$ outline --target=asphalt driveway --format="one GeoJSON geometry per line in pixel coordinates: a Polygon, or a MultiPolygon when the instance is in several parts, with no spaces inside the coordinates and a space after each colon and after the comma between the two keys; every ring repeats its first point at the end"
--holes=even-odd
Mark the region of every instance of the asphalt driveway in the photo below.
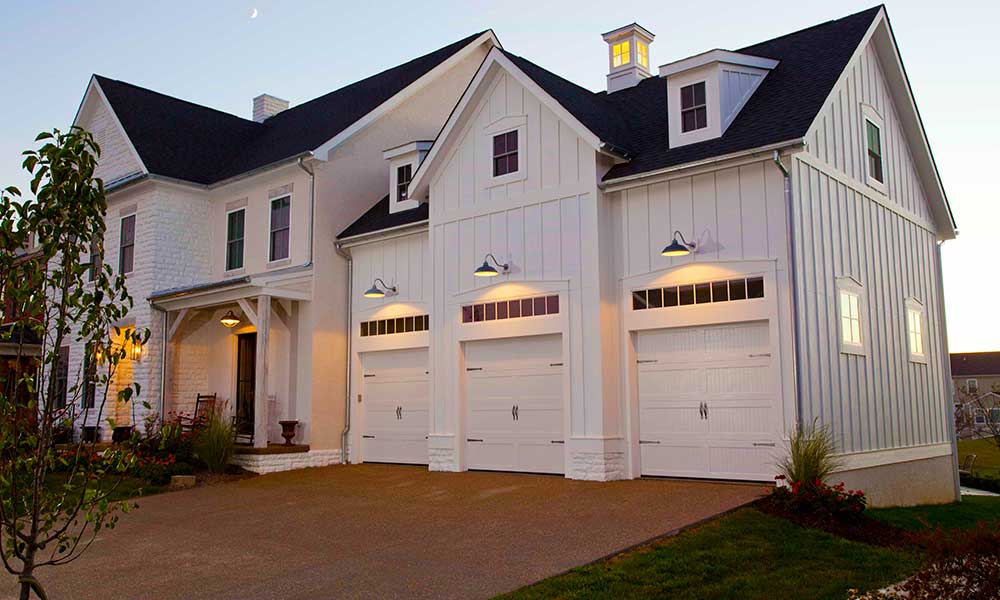
{"type": "MultiPolygon", "coordinates": [[[[141,499],[140,509],[124,516],[116,530],[102,534],[84,557],[68,566],[39,572],[53,599],[157,599],[482,598],[513,589],[597,559],[748,502],[763,493],[763,486],[660,480],[639,480],[602,483],[571,481],[560,477],[494,473],[432,473],[421,467],[361,465],[300,470],[141,499]]],[[[0,583],[0,598],[13,594],[10,577],[0,583]]]]}

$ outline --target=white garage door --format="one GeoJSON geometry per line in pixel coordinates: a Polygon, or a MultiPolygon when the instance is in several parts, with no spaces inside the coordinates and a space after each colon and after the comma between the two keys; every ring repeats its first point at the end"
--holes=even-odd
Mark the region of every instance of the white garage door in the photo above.
{"type": "Polygon", "coordinates": [[[779,394],[767,321],[698,327],[666,329],[639,332],[637,341],[641,471],[645,475],[761,480],[771,480],[775,471],[779,394]]]}
{"type": "Polygon", "coordinates": [[[427,438],[429,426],[428,361],[426,348],[365,353],[361,356],[364,373],[364,389],[362,398],[364,410],[362,441],[363,459],[368,462],[428,464],[427,438]]]}
{"type": "Polygon", "coordinates": [[[547,473],[564,473],[564,455],[561,338],[557,335],[539,336],[470,342],[465,345],[466,369],[466,392],[468,400],[467,441],[467,464],[470,469],[479,469],[547,473]]]}

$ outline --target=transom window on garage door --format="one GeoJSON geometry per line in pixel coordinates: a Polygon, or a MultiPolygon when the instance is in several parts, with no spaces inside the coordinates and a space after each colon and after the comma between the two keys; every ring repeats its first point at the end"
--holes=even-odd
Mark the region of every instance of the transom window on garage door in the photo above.
{"type": "Polygon", "coordinates": [[[466,323],[558,314],[559,310],[559,296],[555,295],[491,302],[462,306],[462,322],[466,323]]]}
{"type": "Polygon", "coordinates": [[[425,331],[429,330],[429,315],[417,315],[411,316],[367,321],[360,324],[360,335],[363,337],[425,331]]]}
{"type": "Polygon", "coordinates": [[[633,291],[632,296],[632,310],[639,310],[734,301],[760,298],[764,298],[764,286],[763,277],[755,277],[731,279],[633,291]]]}

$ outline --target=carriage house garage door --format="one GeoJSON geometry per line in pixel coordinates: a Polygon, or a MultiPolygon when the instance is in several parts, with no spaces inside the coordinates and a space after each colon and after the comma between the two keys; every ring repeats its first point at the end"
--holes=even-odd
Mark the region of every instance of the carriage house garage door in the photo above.
{"type": "Polygon", "coordinates": [[[644,475],[756,480],[771,480],[774,472],[778,426],[778,384],[772,359],[772,348],[767,321],[640,331],[637,340],[641,471],[644,475]]]}
{"type": "Polygon", "coordinates": [[[428,352],[426,348],[370,352],[362,355],[364,386],[363,403],[365,410],[362,439],[363,459],[367,462],[428,464],[427,439],[429,424],[428,352]]]}
{"type": "Polygon", "coordinates": [[[547,335],[465,342],[467,417],[467,466],[471,469],[478,469],[546,473],[564,473],[563,409],[561,339],[559,335],[547,335]]]}

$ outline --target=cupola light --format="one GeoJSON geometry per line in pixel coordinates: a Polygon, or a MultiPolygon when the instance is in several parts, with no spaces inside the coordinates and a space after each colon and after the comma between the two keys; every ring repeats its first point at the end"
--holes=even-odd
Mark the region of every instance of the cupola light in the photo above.
{"type": "Polygon", "coordinates": [[[397,294],[397,288],[394,286],[389,286],[380,278],[376,278],[371,288],[364,292],[364,297],[369,298],[382,298],[388,295],[393,295],[397,294]],[[381,283],[381,288],[379,287],[379,283],[381,283]]]}
{"type": "Polygon", "coordinates": [[[696,248],[696,243],[687,243],[680,231],[674,231],[672,242],[661,251],[661,255],[670,257],[685,256],[691,254],[696,248]]]}
{"type": "Polygon", "coordinates": [[[483,264],[474,271],[474,275],[478,277],[493,277],[502,274],[508,274],[510,269],[509,263],[500,264],[492,253],[488,253],[484,258],[483,264]],[[495,266],[499,268],[499,271],[488,263],[491,258],[495,266]]]}
{"type": "Polygon", "coordinates": [[[241,322],[239,318],[234,314],[232,310],[230,310],[220,319],[220,323],[224,326],[231,329],[236,326],[241,322]]]}

